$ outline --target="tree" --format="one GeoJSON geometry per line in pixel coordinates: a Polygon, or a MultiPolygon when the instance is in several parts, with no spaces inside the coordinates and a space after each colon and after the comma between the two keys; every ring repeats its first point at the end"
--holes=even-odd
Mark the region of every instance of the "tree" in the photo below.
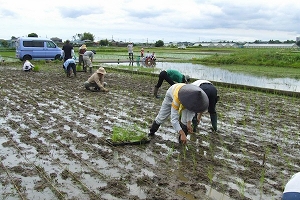
{"type": "Polygon", "coordinates": [[[162,40],[158,40],[157,42],[156,40],[155,47],[160,47],[164,46],[164,42],[162,40]]]}
{"type": "Polygon", "coordinates": [[[5,40],[0,40],[0,44],[2,44],[0,46],[7,47],[9,47],[9,45],[7,41],[5,40]]]}
{"type": "Polygon", "coordinates": [[[100,40],[100,46],[107,46],[108,44],[108,40],[106,39],[104,40],[100,40]]]}
{"type": "Polygon", "coordinates": [[[29,36],[27,37],[37,37],[39,36],[35,33],[31,33],[27,35],[29,36]]]}
{"type": "Polygon", "coordinates": [[[82,41],[85,40],[91,40],[93,43],[95,36],[94,35],[88,32],[84,32],[81,36],[80,40],[82,41]]]}

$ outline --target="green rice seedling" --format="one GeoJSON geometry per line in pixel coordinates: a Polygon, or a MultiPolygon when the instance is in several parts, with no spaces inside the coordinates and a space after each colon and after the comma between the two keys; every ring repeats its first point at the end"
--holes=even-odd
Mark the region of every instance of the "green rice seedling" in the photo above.
{"type": "Polygon", "coordinates": [[[239,192],[242,197],[244,197],[245,193],[245,184],[244,180],[239,180],[241,181],[237,181],[237,184],[239,188],[239,192]]]}
{"type": "Polygon", "coordinates": [[[261,174],[260,179],[260,187],[259,185],[260,189],[261,194],[263,191],[263,186],[265,178],[265,168],[263,168],[260,174],[261,174]]]}
{"type": "Polygon", "coordinates": [[[213,173],[213,167],[211,164],[209,167],[208,165],[207,173],[208,179],[209,177],[210,184],[212,184],[214,174],[213,173]]]}
{"type": "Polygon", "coordinates": [[[174,143],[170,149],[168,149],[167,162],[168,162],[174,151],[174,143]]]}
{"type": "Polygon", "coordinates": [[[82,70],[82,66],[78,65],[76,67],[76,71],[81,71],[82,70]]]}
{"type": "Polygon", "coordinates": [[[123,127],[117,126],[113,126],[113,133],[111,137],[111,140],[114,142],[135,142],[145,140],[147,139],[147,134],[140,129],[137,125],[133,125],[135,126],[123,127]]]}
{"type": "Polygon", "coordinates": [[[38,72],[40,69],[41,68],[37,65],[35,65],[33,69],[33,71],[38,72]]]}

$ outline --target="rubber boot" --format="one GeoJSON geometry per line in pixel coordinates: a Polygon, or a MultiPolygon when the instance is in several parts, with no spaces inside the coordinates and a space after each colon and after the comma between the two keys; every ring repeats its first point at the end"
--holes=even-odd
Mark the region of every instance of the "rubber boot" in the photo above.
{"type": "Polygon", "coordinates": [[[149,132],[148,136],[154,136],[156,131],[157,131],[160,126],[161,125],[157,124],[155,120],[154,120],[150,129],[150,134],[149,132]]]}
{"type": "Polygon", "coordinates": [[[154,90],[154,97],[158,98],[158,89],[155,85],[154,90]]]}
{"type": "Polygon", "coordinates": [[[89,67],[89,70],[91,74],[92,72],[92,67],[89,67]]]}
{"type": "Polygon", "coordinates": [[[217,114],[216,113],[212,113],[211,115],[210,113],[211,122],[213,131],[217,131],[217,114]]]}

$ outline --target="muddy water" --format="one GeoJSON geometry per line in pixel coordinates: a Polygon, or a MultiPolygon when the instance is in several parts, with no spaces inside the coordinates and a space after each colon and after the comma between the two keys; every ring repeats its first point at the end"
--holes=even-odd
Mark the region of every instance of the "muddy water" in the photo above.
{"type": "MultiPolygon", "coordinates": [[[[1,104],[0,123],[0,167],[0,178],[1,182],[0,193],[2,199],[208,199],[280,199],[285,184],[292,174],[299,171],[299,128],[300,100],[291,97],[219,87],[218,91],[221,98],[217,105],[219,132],[211,132],[209,114],[204,115],[196,133],[189,136],[188,147],[180,145],[169,121],[164,123],[149,144],[132,146],[110,146],[105,140],[111,136],[113,125],[127,126],[135,123],[147,132],[160,107],[162,99],[154,99],[152,92],[158,78],[132,74],[109,72],[106,77],[110,93],[89,92],[84,89],[82,84],[89,77],[89,73],[78,73],[77,77],[66,78],[60,66],[49,66],[50,71],[43,71],[31,73],[24,73],[13,66],[0,69],[1,104]]],[[[164,94],[168,86],[165,82],[158,93],[164,94]]]]}

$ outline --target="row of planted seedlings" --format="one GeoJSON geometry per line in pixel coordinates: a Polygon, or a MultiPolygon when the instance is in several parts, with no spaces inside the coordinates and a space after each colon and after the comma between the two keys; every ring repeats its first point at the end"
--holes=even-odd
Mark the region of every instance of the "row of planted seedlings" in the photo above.
{"type": "MultiPolygon", "coordinates": [[[[68,189],[64,192],[60,191],[61,187],[60,184],[55,182],[48,173],[48,171],[53,171],[47,162],[48,158],[52,158],[51,159],[50,163],[56,163],[61,170],[65,170],[61,173],[67,172],[75,180],[83,187],[83,190],[87,190],[87,187],[82,184],[77,176],[66,169],[68,166],[66,167],[60,156],[65,154],[58,152],[65,148],[58,148],[63,147],[60,142],[60,147],[56,144],[51,142],[55,141],[55,138],[51,138],[51,133],[47,134],[37,133],[36,137],[31,138],[29,135],[33,133],[30,129],[35,131],[38,127],[30,127],[23,130],[23,128],[16,126],[11,127],[17,130],[11,130],[10,133],[15,134],[10,137],[15,138],[18,134],[19,139],[13,139],[18,141],[11,141],[15,144],[19,154],[20,154],[33,166],[37,169],[39,175],[49,186],[56,196],[60,199],[64,199],[64,195],[68,189]],[[22,148],[18,148],[17,144],[18,145],[22,146],[22,144],[26,144],[35,148],[38,153],[37,157],[29,157],[31,158],[26,157],[26,152],[21,151],[22,148]],[[44,143],[40,141],[48,137],[49,143],[46,142],[44,143]],[[36,158],[40,156],[44,158],[38,159],[36,158]],[[53,157],[57,155],[59,157],[53,157]],[[20,143],[17,142],[20,141],[20,143]]],[[[39,113],[35,113],[35,117],[39,117],[34,119],[23,119],[26,120],[33,120],[40,124],[47,123],[49,119],[49,115],[43,115],[39,113]]],[[[95,196],[94,192],[89,192],[90,195],[95,196]]],[[[10,124],[14,124],[16,122],[10,121],[10,124]]],[[[66,154],[71,153],[69,150],[66,154]]],[[[61,156],[65,158],[67,157],[61,156]]]]}
{"type": "MultiPolygon", "coordinates": [[[[258,155],[257,164],[260,164],[264,167],[260,170],[259,187],[261,193],[265,192],[272,195],[272,192],[264,188],[265,185],[271,185],[273,178],[269,171],[273,167],[281,173],[282,173],[280,169],[282,165],[277,163],[278,155],[278,151],[274,147],[283,145],[281,140],[282,136],[286,130],[282,131],[282,127],[286,127],[294,124],[293,123],[295,118],[293,114],[288,116],[282,116],[282,113],[285,113],[284,110],[289,110],[285,103],[291,104],[295,104],[295,98],[270,94],[261,93],[259,92],[255,94],[253,91],[245,91],[246,96],[234,98],[237,102],[244,102],[245,106],[245,110],[240,112],[245,114],[239,118],[243,119],[238,122],[239,127],[243,127],[244,136],[242,137],[242,141],[244,144],[244,149],[243,154],[245,155],[249,154],[251,160],[253,160],[253,156],[258,155]],[[277,125],[282,117],[292,117],[288,124],[280,124],[277,128],[277,125]],[[254,150],[256,146],[257,151],[253,152],[248,150],[251,143],[255,142],[254,150]],[[284,98],[286,102],[281,102],[284,98]],[[265,182],[267,178],[268,182],[265,182]],[[249,95],[246,94],[249,92],[249,95]],[[274,105],[278,103],[278,105],[274,105]]],[[[284,182],[286,180],[278,179],[276,184],[274,186],[277,191],[273,193],[273,197],[275,197],[283,190],[284,182]]],[[[290,128],[289,132],[296,133],[294,128],[290,128]]],[[[297,110],[293,111],[297,115],[297,110]]],[[[244,163],[249,163],[246,159],[244,163]]],[[[230,110],[226,111],[230,113],[230,110]]]]}
{"type": "MultiPolygon", "coordinates": [[[[213,179],[212,173],[213,165],[209,165],[211,166],[208,166],[207,170],[208,178],[210,181],[211,183],[212,181],[212,177],[213,179]]],[[[192,155],[194,166],[193,168],[195,168],[196,163],[197,165],[197,160],[196,162],[198,156],[196,153],[192,155]]],[[[170,155],[174,153],[174,147],[171,147],[168,154],[167,158],[168,160],[171,156],[170,155]]],[[[214,155],[215,154],[213,148],[211,148],[212,146],[210,145],[209,151],[210,149],[210,154],[214,155]]],[[[182,154],[175,154],[178,155],[178,160],[180,160],[180,155],[182,154]]],[[[240,184],[240,183],[237,185],[243,185],[245,184],[240,184]]],[[[241,191],[243,191],[242,188],[241,191]]],[[[222,118],[221,119],[222,121],[222,118]]]]}
{"type": "MultiPolygon", "coordinates": [[[[38,151],[42,154],[46,153],[44,152],[49,152],[49,146],[54,147],[50,150],[50,156],[52,159],[53,163],[57,162],[60,168],[65,168],[65,166],[64,165],[60,163],[58,159],[53,157],[53,155],[58,154],[57,151],[55,154],[54,152],[56,148],[54,148],[58,145],[50,144],[52,143],[42,145],[39,141],[39,143],[36,142],[36,138],[31,138],[27,136],[21,135],[21,139],[23,136],[23,142],[28,143],[28,145],[33,145],[31,144],[36,143],[37,146],[35,146],[38,151]],[[32,142],[30,143],[27,142],[32,142]]],[[[32,120],[37,121],[42,124],[47,122],[49,120],[49,116],[45,114],[46,115],[44,115],[39,112],[40,113],[35,113],[35,115],[36,119],[25,119],[25,121],[32,120]]],[[[49,182],[50,179],[44,179],[48,182],[51,187],[52,185],[51,189],[55,190],[54,194],[58,195],[58,198],[62,198],[62,193],[64,192],[60,192],[60,190],[55,188],[51,181],[49,182]]],[[[38,167],[37,165],[35,169],[42,169],[37,171],[41,174],[41,177],[46,177],[42,175],[44,167],[39,166],[44,162],[40,161],[38,162],[34,161],[34,163],[32,160],[32,164],[36,163],[40,163],[38,167]]],[[[21,130],[21,129],[16,131],[16,133],[19,132],[25,134],[30,134],[30,131],[26,130],[21,130]]],[[[77,177],[72,173],[68,173],[73,177],[73,179],[78,180],[77,182],[81,183],[77,177]]],[[[18,126],[15,126],[13,121],[8,122],[13,125],[13,128],[18,128],[18,126]]],[[[40,137],[40,134],[38,134],[39,140],[42,140],[42,137],[40,137]]],[[[81,184],[84,188],[82,189],[86,190],[88,188],[81,184]]],[[[33,126],[35,127],[31,127],[34,131],[37,127],[33,126]]],[[[51,136],[51,134],[45,135],[46,136],[52,137],[51,136]]],[[[96,195],[92,193],[94,192],[90,192],[91,195],[96,195]]],[[[52,141],[54,141],[54,138],[52,138],[52,141]]],[[[21,151],[17,151],[21,153],[23,152],[21,151]]],[[[69,150],[67,153],[71,153],[69,150]]],[[[71,172],[68,169],[67,172],[71,172]]],[[[63,146],[59,143],[62,148],[63,146]]],[[[35,112],[34,109],[33,112],[35,112]]]]}

